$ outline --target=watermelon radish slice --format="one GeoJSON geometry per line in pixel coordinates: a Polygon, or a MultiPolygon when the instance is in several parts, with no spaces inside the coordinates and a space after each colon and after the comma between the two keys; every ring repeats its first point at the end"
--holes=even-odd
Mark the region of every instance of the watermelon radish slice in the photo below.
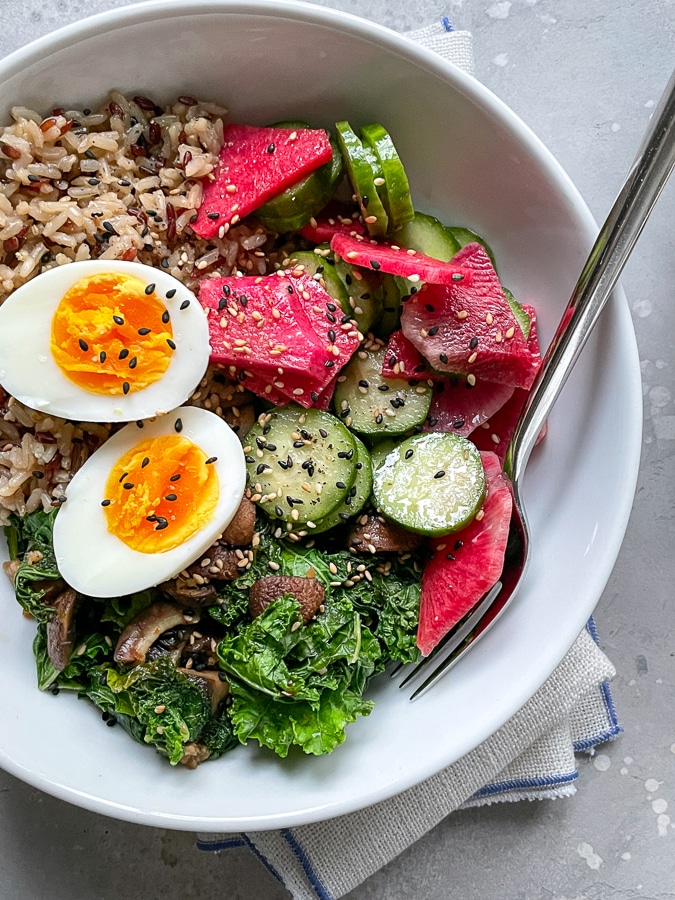
{"type": "Polygon", "coordinates": [[[424,281],[435,284],[448,285],[463,284],[466,288],[472,283],[473,271],[457,261],[459,254],[449,263],[442,262],[417,251],[386,242],[380,242],[347,234],[335,234],[330,241],[331,249],[349,263],[374,271],[379,271],[406,278],[414,282],[424,281]]]}
{"type": "Polygon", "coordinates": [[[471,279],[448,286],[427,284],[404,304],[401,315],[401,326],[405,335],[435,369],[468,376],[469,381],[481,379],[527,389],[531,386],[541,361],[539,354],[532,351],[504,294],[496,273],[484,248],[475,243],[466,245],[453,257],[452,264],[472,273],[471,279]]]}
{"type": "Polygon", "coordinates": [[[478,602],[499,579],[503,568],[512,508],[512,497],[509,484],[502,472],[500,463],[495,453],[485,452],[481,454],[487,481],[487,493],[483,508],[484,516],[479,520],[474,519],[464,530],[431,540],[432,555],[426,564],[423,572],[417,645],[424,656],[429,655],[439,642],[478,602]]]}
{"type": "Polygon", "coordinates": [[[400,329],[391,333],[388,341],[382,371],[383,377],[392,378],[406,378],[410,380],[440,380],[445,381],[446,376],[431,370],[426,361],[417,349],[405,336],[400,329]]]}
{"type": "Polygon", "coordinates": [[[198,216],[192,227],[196,234],[206,239],[215,237],[223,227],[228,228],[280,193],[332,159],[332,150],[327,133],[323,130],[262,127],[230,123],[224,127],[224,142],[215,171],[214,180],[206,184],[198,216]]]}
{"type": "Polygon", "coordinates": [[[308,408],[318,403],[318,399],[359,346],[360,335],[353,323],[342,324],[332,311],[335,307],[334,299],[311,275],[286,273],[279,275],[202,279],[199,290],[200,303],[207,310],[212,363],[225,369],[231,377],[238,377],[253,392],[280,406],[292,401],[308,408]]]}
{"type": "Polygon", "coordinates": [[[308,240],[318,244],[329,243],[335,234],[343,234],[350,235],[355,233],[361,235],[366,234],[366,229],[362,222],[351,217],[351,209],[344,204],[334,201],[327,206],[315,219],[315,224],[309,223],[298,232],[308,240]]]}
{"type": "MultiPolygon", "coordinates": [[[[481,427],[476,429],[471,435],[471,439],[480,450],[493,450],[503,464],[504,459],[520,415],[528,395],[527,391],[517,388],[503,406],[489,417],[481,427]]],[[[529,306],[524,306],[531,320],[530,332],[528,344],[533,354],[540,355],[540,351],[537,333],[537,320],[535,308],[529,306]]],[[[545,435],[547,428],[545,423],[537,439],[537,444],[545,435]]]]}
{"type": "MultiPolygon", "coordinates": [[[[490,418],[508,402],[515,392],[513,386],[480,380],[473,387],[463,378],[456,376],[447,378],[435,384],[425,431],[434,431],[453,432],[466,437],[490,418]]],[[[495,450],[494,446],[479,444],[480,449],[495,450]]]]}

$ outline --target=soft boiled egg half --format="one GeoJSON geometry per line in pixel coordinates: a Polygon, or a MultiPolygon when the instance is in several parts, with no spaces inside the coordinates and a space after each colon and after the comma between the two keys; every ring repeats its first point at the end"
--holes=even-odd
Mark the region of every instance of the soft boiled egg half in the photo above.
{"type": "Polygon", "coordinates": [[[208,364],[210,350],[206,315],[190,290],[166,272],[138,263],[110,260],[69,263],[46,271],[14,291],[0,307],[0,384],[14,397],[35,410],[80,421],[111,422],[135,421],[160,414],[183,404],[200,381],[208,364]]]}
{"type": "Polygon", "coordinates": [[[111,597],[134,593],[174,577],[212,545],[232,519],[242,499],[247,475],[242,445],[235,434],[220,417],[202,408],[182,407],[151,421],[128,424],[116,433],[86,461],[67,487],[66,500],[55,519],[54,548],[58,569],[67,583],[80,593],[96,597],[111,597]]]}

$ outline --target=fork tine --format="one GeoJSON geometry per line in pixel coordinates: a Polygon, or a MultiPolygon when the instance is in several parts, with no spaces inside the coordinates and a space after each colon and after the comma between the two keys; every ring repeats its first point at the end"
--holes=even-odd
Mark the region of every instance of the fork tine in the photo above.
{"type": "Polygon", "coordinates": [[[446,650],[440,663],[418,688],[409,696],[412,702],[428,690],[457,663],[463,654],[482,631],[481,625],[484,621],[487,613],[492,607],[502,589],[502,583],[498,581],[481,602],[478,608],[471,614],[453,640],[445,649],[446,650]]]}
{"type": "Polygon", "coordinates": [[[497,582],[484,596],[475,608],[462,620],[448,634],[430,655],[417,664],[401,683],[398,687],[402,688],[424,671],[428,669],[430,663],[441,656],[446,657],[453,653],[471,633],[483,618],[492,605],[502,588],[502,582],[497,582]]]}

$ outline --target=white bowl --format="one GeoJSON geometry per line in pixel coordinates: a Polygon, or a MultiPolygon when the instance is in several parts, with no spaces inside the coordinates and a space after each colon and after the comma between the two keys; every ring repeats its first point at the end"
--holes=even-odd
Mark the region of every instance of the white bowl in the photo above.
{"type": "MultiPolygon", "coordinates": [[[[477,746],[525,703],[555,668],[591,614],[614,564],[629,515],[638,468],[641,430],[640,376],[635,341],[625,301],[618,291],[552,414],[548,437],[534,453],[527,475],[525,497],[534,536],[535,554],[525,587],[499,623],[445,680],[415,704],[384,679],[374,686],[375,712],[349,728],[346,742],[329,757],[281,760],[248,746],[193,771],[175,769],[116,729],[110,731],[87,703],[37,692],[31,651],[33,625],[21,616],[7,584],[0,583],[3,611],[0,628],[0,765],[12,774],[52,794],[98,812],[141,823],[191,830],[263,830],[329,818],[378,802],[425,779],[477,746]]],[[[0,64],[0,113],[17,103],[46,111],[57,105],[93,104],[114,87],[163,99],[187,93],[226,103],[234,120],[259,123],[282,119],[305,119],[325,126],[345,117],[357,125],[379,120],[390,130],[406,166],[417,207],[452,224],[464,224],[483,234],[493,246],[504,283],[539,310],[542,343],[548,343],[597,229],[574,186],[540,142],[514,114],[475,80],[407,39],[378,26],[338,12],[283,0],[175,3],[158,1],[103,14],[63,29],[20,50],[0,64]]]]}

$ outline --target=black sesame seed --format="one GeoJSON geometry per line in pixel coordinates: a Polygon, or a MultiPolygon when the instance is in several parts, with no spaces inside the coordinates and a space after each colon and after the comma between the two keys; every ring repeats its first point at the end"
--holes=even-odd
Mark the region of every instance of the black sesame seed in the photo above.
{"type": "Polygon", "coordinates": [[[316,403],[317,402],[319,398],[319,394],[315,391],[311,391],[310,394],[311,401],[316,403]]]}
{"type": "Polygon", "coordinates": [[[142,336],[144,336],[150,333],[152,329],[145,327],[143,328],[138,329],[138,334],[142,336]]]}
{"type": "Polygon", "coordinates": [[[457,540],[454,545],[454,550],[456,551],[460,549],[463,545],[463,541],[461,540],[457,540]]]}
{"type": "Polygon", "coordinates": [[[275,152],[275,145],[273,142],[269,144],[267,148],[267,152],[271,154],[275,152]]]}
{"type": "Polygon", "coordinates": [[[353,279],[352,276],[348,273],[346,273],[345,278],[345,283],[349,286],[353,283],[353,279]]]}
{"type": "Polygon", "coordinates": [[[418,288],[414,287],[410,287],[410,294],[413,295],[417,293],[418,292],[418,288]]]}
{"type": "Polygon", "coordinates": [[[341,490],[345,490],[346,489],[346,485],[345,483],[341,481],[337,481],[335,484],[336,487],[341,490]]]}
{"type": "Polygon", "coordinates": [[[208,458],[205,462],[206,465],[209,465],[214,463],[217,461],[217,457],[215,456],[208,458]]]}
{"type": "Polygon", "coordinates": [[[127,472],[126,472],[118,479],[118,483],[120,483],[124,481],[127,477],[129,473],[127,472]]]}
{"type": "Polygon", "coordinates": [[[336,323],[336,318],[334,314],[330,312],[326,312],[326,319],[332,324],[336,323]]]}
{"type": "Polygon", "coordinates": [[[444,364],[448,364],[448,358],[446,354],[442,352],[439,356],[440,361],[444,364]]]}
{"type": "Polygon", "coordinates": [[[381,264],[376,260],[370,260],[369,263],[372,269],[377,270],[375,271],[380,270],[381,266],[381,264]]]}
{"type": "Polygon", "coordinates": [[[95,155],[91,149],[88,149],[84,154],[86,158],[90,159],[96,159],[95,155]]]}
{"type": "Polygon", "coordinates": [[[330,359],[329,359],[324,364],[326,368],[331,368],[335,365],[334,360],[330,359]]]}
{"type": "Polygon", "coordinates": [[[125,482],[123,485],[123,489],[126,490],[130,490],[134,488],[134,484],[130,482],[125,482]]]}
{"type": "Polygon", "coordinates": [[[277,446],[273,444],[267,442],[265,446],[268,451],[273,452],[277,450],[277,446]]]}
{"type": "Polygon", "coordinates": [[[293,447],[297,448],[301,448],[304,447],[304,441],[302,440],[298,440],[293,442],[293,447]]]}
{"type": "Polygon", "coordinates": [[[174,428],[177,433],[180,433],[183,429],[183,425],[182,420],[181,418],[177,418],[174,424],[174,428]]]}
{"type": "Polygon", "coordinates": [[[102,222],[102,226],[107,233],[114,235],[118,234],[117,233],[112,223],[106,220],[102,222]]]}
{"type": "Polygon", "coordinates": [[[437,334],[439,330],[439,325],[434,325],[436,326],[432,326],[428,331],[428,336],[433,336],[437,334]]]}
{"type": "Polygon", "coordinates": [[[150,283],[144,288],[144,293],[149,296],[150,295],[154,292],[156,287],[155,283],[150,283]]]}
{"type": "Polygon", "coordinates": [[[413,455],[414,452],[412,448],[410,448],[406,451],[405,455],[405,459],[410,459],[413,455]]]}
{"type": "Polygon", "coordinates": [[[245,458],[246,463],[248,464],[252,464],[255,462],[255,458],[249,455],[246,455],[245,458]]]}
{"type": "Polygon", "coordinates": [[[123,384],[123,392],[126,396],[129,393],[130,389],[130,385],[126,380],[123,384]]]}
{"type": "Polygon", "coordinates": [[[319,428],[319,432],[322,438],[326,439],[328,435],[327,431],[322,428],[319,428]]]}
{"type": "Polygon", "coordinates": [[[176,292],[177,289],[173,288],[166,292],[166,296],[169,300],[175,296],[176,292]]]}
{"type": "Polygon", "coordinates": [[[364,388],[368,388],[370,386],[369,385],[368,381],[364,379],[360,379],[358,383],[359,386],[364,388]]]}
{"type": "Polygon", "coordinates": [[[239,298],[239,302],[242,307],[246,307],[248,302],[248,299],[246,295],[242,294],[239,298]]]}
{"type": "Polygon", "coordinates": [[[99,359],[100,363],[104,363],[106,361],[107,355],[105,351],[101,351],[99,354],[99,359]]]}
{"type": "Polygon", "coordinates": [[[434,306],[431,304],[427,303],[426,305],[425,303],[425,309],[430,312],[434,312],[434,306]]]}
{"type": "Polygon", "coordinates": [[[168,324],[170,320],[170,315],[168,310],[165,310],[162,315],[161,319],[163,324],[168,324]]]}
{"type": "Polygon", "coordinates": [[[284,513],[284,512],[281,506],[277,505],[275,508],[275,512],[278,517],[283,517],[284,513]]]}
{"type": "Polygon", "coordinates": [[[189,299],[185,299],[181,304],[180,306],[180,310],[185,310],[190,305],[190,301],[189,299]]]}
{"type": "Polygon", "coordinates": [[[446,555],[446,559],[452,561],[453,561],[457,558],[451,553],[447,553],[446,555]]]}
{"type": "MultiPolygon", "coordinates": [[[[331,302],[327,302],[326,306],[329,311],[331,312],[335,312],[337,308],[335,304],[331,302]]],[[[318,272],[318,267],[317,270],[318,272]]]]}
{"type": "Polygon", "coordinates": [[[389,385],[385,384],[382,384],[378,385],[378,390],[382,392],[386,392],[390,390],[389,385]]]}
{"type": "Polygon", "coordinates": [[[328,337],[332,344],[333,343],[334,343],[336,339],[336,334],[334,330],[330,329],[328,332],[328,337]]]}
{"type": "Polygon", "coordinates": [[[438,418],[431,416],[428,418],[428,422],[429,426],[433,428],[438,422],[438,418]]]}
{"type": "Polygon", "coordinates": [[[169,522],[165,519],[159,519],[155,527],[155,530],[163,530],[168,527],[169,522]]]}
{"type": "Polygon", "coordinates": [[[178,496],[174,493],[170,493],[170,494],[165,495],[164,499],[167,501],[172,502],[176,500],[178,496]]]}
{"type": "Polygon", "coordinates": [[[176,345],[174,341],[170,339],[166,339],[167,344],[172,350],[176,350],[176,345]]]}
{"type": "Polygon", "coordinates": [[[376,424],[380,425],[383,421],[383,415],[382,413],[378,413],[375,419],[376,424]]]}
{"type": "Polygon", "coordinates": [[[104,507],[106,507],[110,505],[111,504],[111,500],[107,499],[105,499],[101,502],[101,506],[104,507]]]}
{"type": "Polygon", "coordinates": [[[181,474],[179,473],[175,473],[177,474],[172,475],[169,480],[172,482],[175,482],[181,479],[181,474]]]}
{"type": "Polygon", "coordinates": [[[478,345],[479,342],[478,337],[475,336],[471,338],[470,343],[469,345],[471,349],[475,349],[478,345]]]}
{"type": "Polygon", "coordinates": [[[462,428],[465,424],[465,420],[463,419],[458,419],[454,421],[453,422],[453,428],[458,429],[462,428]]]}
{"type": "Polygon", "coordinates": [[[89,348],[87,343],[81,337],[78,341],[79,346],[82,351],[86,352],[89,348]]]}
{"type": "Polygon", "coordinates": [[[346,408],[340,411],[339,416],[341,419],[345,419],[350,415],[351,411],[349,407],[346,408]]]}
{"type": "Polygon", "coordinates": [[[220,213],[217,212],[207,213],[207,218],[211,219],[212,220],[216,220],[220,218],[220,213]]]}
{"type": "Polygon", "coordinates": [[[123,317],[117,315],[113,315],[113,321],[119,326],[120,326],[124,325],[124,321],[123,317]]]}
{"type": "Polygon", "coordinates": [[[444,470],[440,470],[435,473],[434,478],[437,479],[441,478],[445,476],[445,472],[444,470]]]}
{"type": "Polygon", "coordinates": [[[150,458],[149,457],[145,457],[142,462],[141,464],[141,468],[145,468],[150,462],[150,458]]]}
{"type": "Polygon", "coordinates": [[[109,727],[114,727],[117,723],[117,721],[113,716],[106,721],[106,726],[109,727]]]}
{"type": "Polygon", "coordinates": [[[129,352],[131,352],[126,348],[125,348],[120,351],[118,358],[119,360],[123,360],[127,358],[129,356],[129,352]]]}
{"type": "Polygon", "coordinates": [[[93,177],[88,179],[88,184],[92,186],[96,186],[100,183],[100,179],[93,177]]]}
{"type": "Polygon", "coordinates": [[[130,369],[135,369],[137,365],[138,361],[136,356],[135,358],[135,356],[130,359],[129,364],[128,364],[130,369]]]}
{"type": "Polygon", "coordinates": [[[260,475],[266,470],[267,466],[265,463],[259,463],[256,469],[256,475],[260,475]]]}

